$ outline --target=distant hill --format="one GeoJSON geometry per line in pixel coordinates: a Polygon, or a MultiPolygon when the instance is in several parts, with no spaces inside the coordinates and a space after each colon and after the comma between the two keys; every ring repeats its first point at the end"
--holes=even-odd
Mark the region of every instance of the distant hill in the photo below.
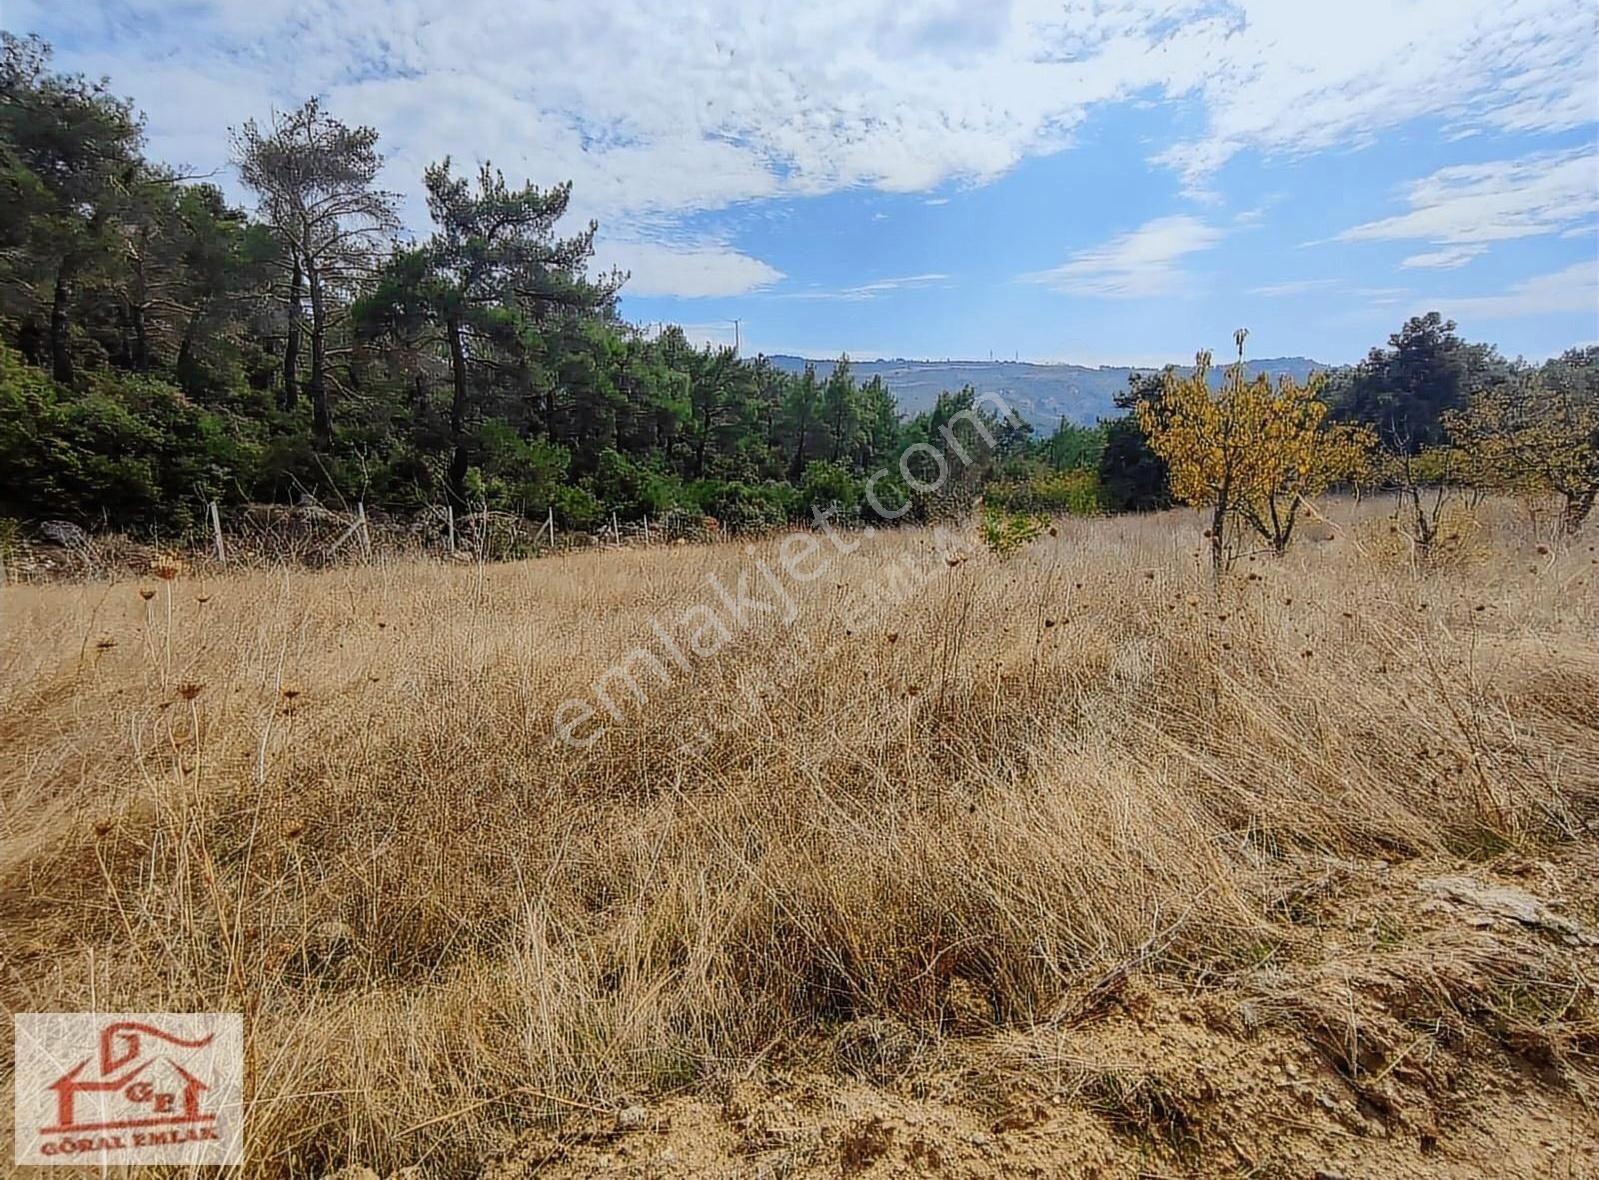
{"type": "MultiPolygon", "coordinates": [[[[959,389],[969,384],[979,391],[997,393],[1037,427],[1051,428],[1062,416],[1082,425],[1119,413],[1112,398],[1127,387],[1129,374],[1152,370],[1123,367],[971,361],[925,361],[901,359],[851,360],[851,371],[860,381],[880,375],[908,415],[930,408],[941,391],[959,389]]],[[[1331,367],[1304,357],[1280,357],[1247,362],[1249,373],[1287,374],[1298,380],[1331,367]]],[[[776,367],[790,373],[801,373],[806,365],[814,363],[819,376],[825,379],[832,372],[833,360],[810,361],[798,356],[776,355],[766,358],[776,367]]]]}

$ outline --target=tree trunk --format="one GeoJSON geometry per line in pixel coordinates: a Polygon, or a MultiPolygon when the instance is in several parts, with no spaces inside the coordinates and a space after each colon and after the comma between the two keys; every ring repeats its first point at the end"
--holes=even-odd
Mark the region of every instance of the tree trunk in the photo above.
{"type": "Polygon", "coordinates": [[[283,360],[282,387],[280,406],[284,411],[291,411],[297,406],[299,393],[297,371],[300,340],[301,305],[303,282],[303,272],[297,255],[293,265],[289,292],[287,336],[283,360]]]}
{"type": "Polygon", "coordinates": [[[452,318],[447,323],[453,386],[450,420],[450,426],[453,449],[449,472],[449,494],[456,503],[466,506],[465,478],[469,467],[465,436],[465,422],[467,398],[467,382],[466,361],[460,321],[452,318]]]}
{"type": "Polygon", "coordinates": [[[319,443],[325,446],[332,442],[332,425],[326,385],[326,338],[327,316],[326,298],[319,271],[314,267],[307,267],[308,288],[311,305],[311,366],[307,392],[312,403],[314,436],[319,443]]]}
{"type": "Polygon", "coordinates": [[[708,417],[702,424],[696,444],[695,461],[695,478],[702,478],[704,473],[705,457],[710,429],[710,421],[708,417]]]}
{"type": "Polygon", "coordinates": [[[52,375],[58,383],[69,386],[74,383],[74,374],[70,352],[68,335],[69,330],[68,303],[70,297],[71,271],[68,262],[63,262],[58,270],[54,288],[49,330],[52,364],[52,375]]]}
{"type": "Polygon", "coordinates": [[[1286,516],[1279,510],[1276,498],[1272,497],[1270,501],[1271,519],[1271,542],[1275,555],[1279,557],[1284,555],[1290,544],[1297,514],[1298,504],[1297,499],[1290,500],[1286,516]]]}
{"type": "Polygon", "coordinates": [[[791,482],[797,482],[802,475],[805,463],[806,437],[809,428],[808,423],[802,422],[799,427],[796,454],[790,466],[789,477],[791,482]]]}
{"type": "Polygon", "coordinates": [[[187,372],[192,361],[192,355],[200,324],[207,309],[208,300],[202,300],[192,311],[187,321],[174,367],[180,384],[187,392],[191,392],[187,378],[187,372]]]}
{"type": "Polygon", "coordinates": [[[147,322],[142,301],[134,301],[129,309],[133,334],[133,355],[132,360],[135,371],[145,372],[150,369],[150,355],[147,322]]]}
{"type": "Polygon", "coordinates": [[[146,311],[147,297],[147,285],[145,269],[145,260],[148,248],[149,229],[145,226],[139,233],[139,247],[134,253],[132,292],[128,307],[128,315],[133,337],[130,353],[131,368],[139,372],[149,371],[150,358],[146,311]]]}
{"type": "Polygon", "coordinates": [[[1213,572],[1213,579],[1219,582],[1224,563],[1224,533],[1227,517],[1231,509],[1231,474],[1229,470],[1220,487],[1213,510],[1210,532],[1210,543],[1213,572]]]}
{"type": "Polygon", "coordinates": [[[1218,496],[1213,512],[1209,532],[1213,577],[1219,579],[1222,571],[1223,561],[1223,543],[1224,530],[1228,508],[1226,496],[1218,496]]]}

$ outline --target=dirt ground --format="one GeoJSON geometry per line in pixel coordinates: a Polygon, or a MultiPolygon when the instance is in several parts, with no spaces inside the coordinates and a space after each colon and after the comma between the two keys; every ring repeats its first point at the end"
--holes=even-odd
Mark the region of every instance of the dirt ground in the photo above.
{"type": "Polygon", "coordinates": [[[1599,964],[1595,856],[1549,861],[1516,859],[1483,866],[1327,862],[1326,876],[1286,900],[1305,929],[1303,941],[1261,948],[1261,961],[1226,979],[1182,980],[1119,976],[1030,1031],[989,1030],[931,1045],[885,1022],[855,1021],[806,1053],[744,1066],[708,1090],[611,1112],[581,1113],[525,1139],[484,1169],[492,1180],[565,1179],[598,1175],[644,1178],[737,1177],[1267,1177],[1366,1180],[1498,1177],[1599,1178],[1599,1043],[1590,1017],[1599,964]]]}

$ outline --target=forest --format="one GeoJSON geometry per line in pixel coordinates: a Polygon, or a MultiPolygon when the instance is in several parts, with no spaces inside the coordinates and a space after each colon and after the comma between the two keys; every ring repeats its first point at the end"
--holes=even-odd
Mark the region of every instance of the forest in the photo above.
{"type": "MultiPolygon", "coordinates": [[[[398,195],[382,190],[379,132],[343,122],[315,99],[231,130],[232,167],[252,207],[235,207],[217,184],[147,158],[140,114],[110,83],[57,72],[44,42],[3,34],[0,78],[0,517],[180,539],[199,528],[207,502],[356,504],[401,518],[441,505],[557,521],[564,530],[593,530],[614,517],[712,516],[731,529],[770,527],[826,509],[847,520],[881,516],[923,522],[982,493],[1009,512],[1052,514],[1149,510],[1206,496],[1171,477],[1178,437],[1162,408],[1182,382],[1173,372],[1136,374],[1119,403],[1125,415],[1090,427],[1063,421],[1047,436],[992,414],[972,388],[947,391],[929,410],[907,417],[881,380],[857,381],[843,360],[828,375],[783,373],[762,357],[692,344],[679,328],[645,332],[619,315],[625,274],[593,272],[595,224],[566,225],[571,185],[510,179],[489,164],[468,172],[446,157],[424,172],[431,226],[413,240],[400,222],[398,195]],[[926,494],[902,473],[901,456],[976,412],[992,429],[957,485],[926,494]],[[869,499],[864,481],[886,469],[869,499]]],[[[1581,527],[1599,490],[1599,349],[1578,349],[1538,365],[1505,358],[1435,313],[1413,318],[1362,362],[1317,375],[1306,389],[1337,421],[1366,427],[1362,455],[1327,478],[1400,487],[1452,482],[1560,494],[1568,528],[1581,527]]]]}

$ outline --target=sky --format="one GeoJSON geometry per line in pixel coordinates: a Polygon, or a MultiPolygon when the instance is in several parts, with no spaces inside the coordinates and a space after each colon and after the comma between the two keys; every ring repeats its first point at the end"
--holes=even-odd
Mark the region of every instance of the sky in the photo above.
{"type": "Polygon", "coordinates": [[[1587,0],[887,0],[700,0],[449,0],[0,0],[0,27],[48,39],[60,68],[105,76],[145,112],[151,155],[215,177],[236,200],[246,200],[227,166],[227,128],[320,95],[336,118],[374,125],[410,231],[427,233],[421,170],[449,154],[460,167],[490,160],[514,182],[573,182],[573,225],[599,220],[598,263],[629,271],[622,311],[636,323],[682,323],[697,341],[740,343],[745,353],[1158,364],[1229,346],[1234,328],[1248,327],[1251,354],[1353,362],[1417,312],[1440,310],[1467,336],[1534,360],[1599,338],[1599,11],[1587,0]]]}

